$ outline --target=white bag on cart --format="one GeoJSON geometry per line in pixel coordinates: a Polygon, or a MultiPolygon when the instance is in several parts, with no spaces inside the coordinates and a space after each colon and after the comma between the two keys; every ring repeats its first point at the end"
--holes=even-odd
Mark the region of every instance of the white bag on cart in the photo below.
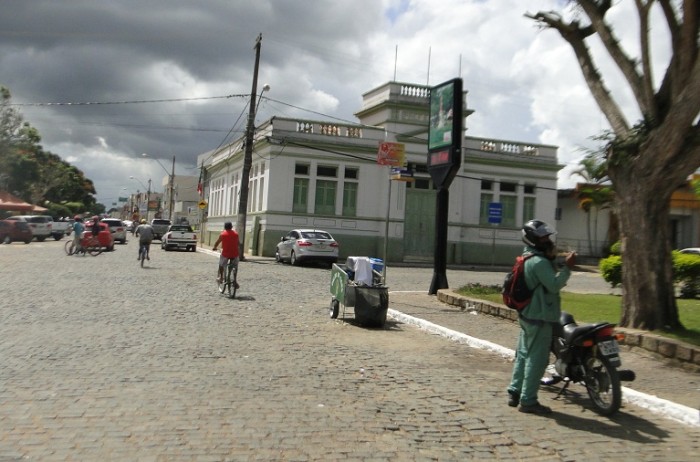
{"type": "Polygon", "coordinates": [[[347,258],[346,267],[350,270],[354,272],[354,282],[359,285],[364,285],[371,286],[373,283],[373,268],[369,257],[363,257],[351,256],[347,258]]]}

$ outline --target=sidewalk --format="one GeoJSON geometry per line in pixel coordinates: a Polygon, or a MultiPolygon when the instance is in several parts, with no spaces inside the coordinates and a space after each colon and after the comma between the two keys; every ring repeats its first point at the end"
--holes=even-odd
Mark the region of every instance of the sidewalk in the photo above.
{"type": "MultiPolygon", "coordinates": [[[[512,321],[478,312],[478,311],[444,303],[422,291],[390,291],[390,316],[400,322],[414,325],[432,334],[439,335],[475,348],[488,350],[511,359],[519,331],[518,325],[512,321]]],[[[627,405],[631,404],[640,406],[667,417],[691,425],[700,426],[700,373],[669,365],[652,356],[630,351],[623,347],[622,356],[622,369],[630,369],[636,372],[637,379],[632,382],[623,382],[623,402],[627,405]]],[[[576,386],[578,393],[584,389],[580,386],[576,386]]],[[[541,394],[546,397],[549,392],[541,394]]]]}

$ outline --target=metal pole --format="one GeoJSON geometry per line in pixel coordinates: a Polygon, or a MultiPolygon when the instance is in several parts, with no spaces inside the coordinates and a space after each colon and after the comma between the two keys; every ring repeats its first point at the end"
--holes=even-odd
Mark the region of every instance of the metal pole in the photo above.
{"type": "Polygon", "coordinates": [[[147,221],[150,221],[151,219],[149,214],[150,204],[151,184],[151,178],[149,178],[148,183],[147,195],[146,208],[146,213],[147,221]]]}
{"type": "Polygon", "coordinates": [[[388,176],[388,186],[387,205],[385,227],[385,233],[383,255],[383,262],[382,275],[383,283],[386,284],[386,275],[387,261],[388,251],[389,229],[390,212],[392,183],[391,176],[391,165],[388,168],[389,175],[388,176]]]}
{"type": "Polygon", "coordinates": [[[169,211],[170,209],[169,218],[173,224],[175,222],[174,217],[174,194],[175,162],[175,156],[173,156],[172,167],[170,178],[169,187],[170,190],[169,211]]]}
{"type": "Polygon", "coordinates": [[[239,248],[239,256],[240,260],[244,260],[245,238],[246,229],[250,171],[252,166],[252,158],[254,131],[255,103],[255,99],[257,91],[257,83],[262,34],[259,35],[256,40],[255,47],[255,61],[249,111],[245,137],[245,146],[243,167],[242,172],[238,214],[236,226],[240,241],[239,248]]]}

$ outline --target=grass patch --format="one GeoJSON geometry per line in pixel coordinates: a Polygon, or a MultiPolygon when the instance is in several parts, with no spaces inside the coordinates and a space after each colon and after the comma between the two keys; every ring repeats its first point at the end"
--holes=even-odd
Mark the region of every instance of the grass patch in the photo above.
{"type": "MultiPolygon", "coordinates": [[[[606,321],[618,324],[621,316],[621,295],[586,294],[574,293],[562,291],[562,309],[572,314],[578,322],[593,322],[606,321]]],[[[686,342],[700,347],[700,299],[677,299],[680,320],[686,330],[668,331],[654,331],[656,334],[686,342]]],[[[461,295],[497,303],[502,303],[501,286],[495,285],[468,284],[455,291],[461,295]]]]}

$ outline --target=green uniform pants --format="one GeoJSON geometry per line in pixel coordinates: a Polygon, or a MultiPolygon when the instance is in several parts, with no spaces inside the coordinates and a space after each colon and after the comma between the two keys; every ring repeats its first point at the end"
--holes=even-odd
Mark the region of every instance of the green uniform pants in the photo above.
{"type": "Polygon", "coordinates": [[[509,393],[519,395],[521,404],[527,406],[532,405],[538,402],[538,392],[541,379],[548,364],[552,334],[552,324],[545,322],[533,322],[519,319],[521,330],[519,336],[511,382],[508,388],[509,393]]]}

